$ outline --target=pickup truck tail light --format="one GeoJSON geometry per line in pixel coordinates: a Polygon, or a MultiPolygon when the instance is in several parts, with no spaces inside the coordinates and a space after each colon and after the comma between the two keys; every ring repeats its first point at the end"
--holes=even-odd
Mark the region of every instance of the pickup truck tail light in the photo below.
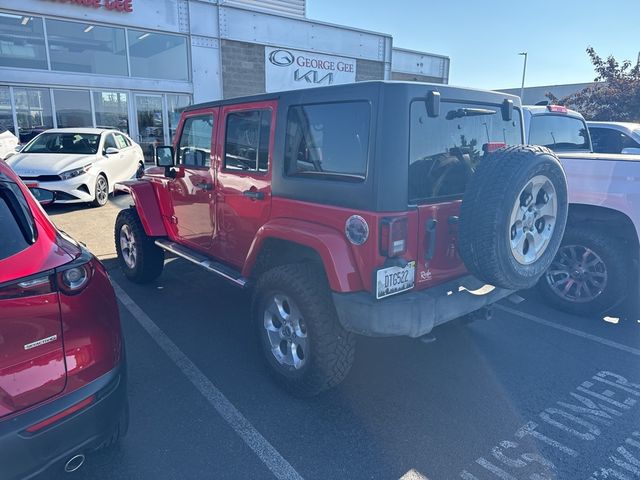
{"type": "Polygon", "coordinates": [[[407,218],[403,217],[398,217],[394,218],[386,218],[382,220],[381,225],[380,248],[380,254],[390,258],[400,256],[406,253],[407,249],[407,239],[408,225],[407,218]]]}
{"type": "Polygon", "coordinates": [[[548,105],[547,108],[550,112],[558,113],[562,113],[564,114],[568,113],[568,111],[567,107],[559,105],[548,105]]]}

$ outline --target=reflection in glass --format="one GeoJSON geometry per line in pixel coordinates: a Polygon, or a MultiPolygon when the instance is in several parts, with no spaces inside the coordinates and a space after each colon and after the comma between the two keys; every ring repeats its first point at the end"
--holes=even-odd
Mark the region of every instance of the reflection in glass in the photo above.
{"type": "Polygon", "coordinates": [[[146,162],[153,162],[155,147],[164,144],[164,136],[162,110],[162,97],[159,95],[136,95],[136,111],[138,126],[138,141],[143,151],[144,157],[146,162]]]}
{"type": "Polygon", "coordinates": [[[47,63],[42,18],[4,13],[0,13],[0,66],[23,68],[47,69],[47,63]]]}
{"type": "Polygon", "coordinates": [[[14,128],[10,97],[10,92],[9,87],[4,87],[0,86],[0,126],[14,134],[14,128]]]}
{"type": "Polygon", "coordinates": [[[30,140],[47,129],[53,128],[53,121],[50,94],[48,89],[34,88],[22,88],[14,87],[13,91],[19,132],[20,143],[25,144],[30,140]]]}
{"type": "Polygon", "coordinates": [[[167,97],[169,130],[171,144],[173,142],[180,118],[181,113],[181,109],[191,105],[191,99],[189,95],[173,94],[168,94],[167,97]]]}
{"type": "Polygon", "coordinates": [[[86,73],[117,75],[127,76],[126,47],[124,29],[100,26],[88,24],[47,19],[47,32],[52,70],[57,70],[86,73]]]}
{"type": "Polygon", "coordinates": [[[186,37],[133,30],[128,30],[129,49],[131,69],[131,76],[185,81],[189,80],[186,37]]]}
{"type": "Polygon", "coordinates": [[[54,90],[54,99],[56,110],[57,125],[59,128],[70,127],[92,127],[93,123],[92,119],[89,92],[82,90],[54,90]]]}
{"type": "Polygon", "coordinates": [[[128,115],[128,97],[127,93],[121,92],[116,92],[103,91],[99,92],[93,92],[95,113],[96,126],[102,128],[102,127],[116,129],[129,134],[128,115]]]}

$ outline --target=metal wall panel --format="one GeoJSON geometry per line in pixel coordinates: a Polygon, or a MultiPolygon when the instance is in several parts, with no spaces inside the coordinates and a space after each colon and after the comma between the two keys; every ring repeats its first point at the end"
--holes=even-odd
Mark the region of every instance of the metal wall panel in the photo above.
{"type": "Polygon", "coordinates": [[[189,17],[191,34],[210,37],[218,37],[218,6],[191,0],[189,3],[189,17]]]}
{"type": "Polygon", "coordinates": [[[221,0],[221,4],[226,4],[232,6],[236,6],[253,9],[280,14],[302,17],[306,17],[306,0],[221,0]]]}
{"type": "Polygon", "coordinates": [[[198,103],[215,100],[222,98],[222,90],[220,60],[220,48],[218,40],[205,37],[199,37],[193,36],[191,41],[193,92],[193,97],[194,103],[198,103]]]}
{"type": "Polygon", "coordinates": [[[448,78],[448,57],[437,55],[394,48],[392,55],[392,72],[408,73],[441,78],[448,78]]]}
{"type": "Polygon", "coordinates": [[[385,61],[385,39],[390,37],[386,35],[367,32],[321,23],[287,17],[272,15],[236,8],[220,6],[220,37],[225,39],[276,46],[289,47],[297,49],[357,58],[379,61],[385,61]]]}

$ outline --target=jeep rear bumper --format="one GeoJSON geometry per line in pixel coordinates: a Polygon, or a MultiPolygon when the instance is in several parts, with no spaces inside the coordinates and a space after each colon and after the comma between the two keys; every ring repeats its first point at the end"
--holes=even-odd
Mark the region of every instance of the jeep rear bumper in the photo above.
{"type": "Polygon", "coordinates": [[[402,336],[417,337],[427,334],[435,327],[470,313],[510,295],[514,290],[503,289],[485,284],[473,276],[469,275],[420,291],[413,291],[378,300],[369,292],[345,293],[333,293],[333,299],[340,323],[348,331],[367,336],[402,336]]]}

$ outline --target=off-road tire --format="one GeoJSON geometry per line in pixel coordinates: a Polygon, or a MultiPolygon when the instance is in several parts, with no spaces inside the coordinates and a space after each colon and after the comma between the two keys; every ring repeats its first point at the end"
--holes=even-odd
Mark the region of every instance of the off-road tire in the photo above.
{"type": "Polygon", "coordinates": [[[262,352],[270,373],[277,383],[292,395],[299,397],[310,397],[339,384],[347,375],[352,365],[355,354],[355,336],[340,325],[331,297],[329,288],[324,272],[313,264],[302,263],[278,266],[262,274],[258,280],[255,289],[252,309],[255,327],[262,352]],[[271,351],[264,324],[265,309],[273,294],[284,294],[294,300],[304,319],[308,336],[309,348],[305,363],[299,370],[279,363],[271,351]]]}
{"type": "Polygon", "coordinates": [[[548,302],[561,310],[578,315],[600,315],[608,312],[613,308],[621,304],[627,297],[629,290],[629,279],[632,278],[630,268],[631,263],[628,255],[623,254],[626,250],[622,242],[599,230],[582,228],[574,226],[567,226],[561,246],[579,246],[588,248],[596,254],[604,263],[607,276],[606,283],[600,294],[589,301],[583,302],[572,301],[556,293],[550,284],[549,278],[545,275],[538,281],[538,289],[542,295],[548,302]]]}
{"type": "Polygon", "coordinates": [[[101,173],[96,178],[96,184],[94,188],[94,199],[91,203],[91,207],[101,207],[107,204],[109,196],[108,190],[109,192],[109,186],[108,181],[105,175],[101,173]],[[107,193],[104,200],[100,199],[98,193],[98,184],[100,181],[104,181],[106,185],[107,193]]]}
{"type": "Polygon", "coordinates": [[[512,146],[487,155],[480,163],[470,180],[463,197],[460,216],[459,245],[460,255],[470,273],[489,284],[508,289],[519,290],[533,287],[550,265],[561,242],[566,222],[568,208],[566,178],[557,156],[548,148],[537,146],[512,146]],[[532,263],[526,265],[518,262],[511,251],[510,240],[510,217],[512,209],[522,190],[533,177],[543,175],[551,182],[556,191],[557,212],[555,224],[546,247],[532,263]]]}
{"type": "Polygon", "coordinates": [[[162,272],[164,264],[164,251],[155,244],[153,238],[147,236],[141,223],[138,215],[134,208],[131,208],[120,211],[116,219],[114,237],[118,261],[121,269],[127,278],[136,283],[147,283],[152,281],[158,277],[162,272]],[[127,225],[135,241],[137,258],[134,266],[130,267],[124,260],[123,253],[121,248],[120,235],[122,228],[127,225]]]}

